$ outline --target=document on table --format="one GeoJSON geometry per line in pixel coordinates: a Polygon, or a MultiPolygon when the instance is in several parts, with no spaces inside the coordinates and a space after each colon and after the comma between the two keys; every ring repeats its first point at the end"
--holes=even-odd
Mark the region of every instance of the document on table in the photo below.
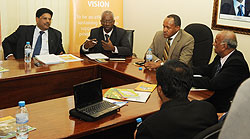
{"type": "Polygon", "coordinates": [[[40,61],[44,63],[45,64],[55,64],[67,62],[82,61],[83,59],[77,57],[71,54],[67,54],[59,55],[50,54],[48,55],[37,55],[35,58],[40,61]]]}
{"type": "Polygon", "coordinates": [[[101,53],[93,53],[91,54],[86,54],[87,57],[93,60],[98,59],[108,59],[110,58],[101,53]]]}
{"type": "Polygon", "coordinates": [[[123,100],[130,101],[141,102],[145,103],[149,97],[151,93],[152,92],[145,92],[137,91],[133,90],[133,92],[129,91],[133,89],[122,89],[110,88],[104,95],[104,97],[114,99],[123,100]],[[120,92],[122,91],[124,93],[130,94],[129,96],[125,96],[120,92]],[[126,90],[128,91],[125,91],[126,90]],[[131,95],[132,94],[134,95],[131,95]]]}
{"type": "Polygon", "coordinates": [[[39,55],[35,56],[36,59],[44,63],[45,64],[53,64],[64,63],[64,61],[59,57],[53,54],[48,54],[50,55],[39,55]]]}
{"type": "Polygon", "coordinates": [[[82,61],[83,59],[77,57],[71,54],[64,54],[62,55],[56,55],[59,57],[65,62],[69,62],[82,61]]]}
{"type": "Polygon", "coordinates": [[[203,89],[192,87],[190,91],[207,91],[209,89],[203,89]]]}

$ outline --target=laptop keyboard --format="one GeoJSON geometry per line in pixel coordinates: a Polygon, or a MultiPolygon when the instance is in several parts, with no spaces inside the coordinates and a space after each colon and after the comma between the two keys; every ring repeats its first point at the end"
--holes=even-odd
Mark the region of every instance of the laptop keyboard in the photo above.
{"type": "Polygon", "coordinates": [[[90,115],[100,112],[104,110],[113,106],[117,106],[115,104],[105,101],[101,101],[101,102],[91,105],[80,110],[81,111],[90,115]]]}

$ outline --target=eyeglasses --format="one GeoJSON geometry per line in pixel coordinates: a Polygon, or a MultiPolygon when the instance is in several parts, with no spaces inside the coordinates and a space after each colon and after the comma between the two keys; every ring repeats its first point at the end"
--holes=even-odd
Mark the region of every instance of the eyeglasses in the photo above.
{"type": "Polygon", "coordinates": [[[109,24],[114,22],[114,20],[101,20],[101,23],[106,24],[108,24],[109,22],[109,24]]]}

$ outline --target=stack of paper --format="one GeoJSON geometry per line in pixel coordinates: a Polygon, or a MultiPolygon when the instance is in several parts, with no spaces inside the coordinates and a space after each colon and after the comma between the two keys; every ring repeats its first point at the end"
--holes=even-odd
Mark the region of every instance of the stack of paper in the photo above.
{"type": "Polygon", "coordinates": [[[55,64],[67,62],[80,61],[84,59],[82,59],[77,57],[71,54],[67,54],[59,55],[50,54],[48,55],[38,55],[37,54],[36,59],[44,63],[45,64],[55,64]]]}
{"type": "Polygon", "coordinates": [[[77,57],[71,54],[64,54],[62,55],[58,55],[58,57],[59,57],[65,62],[71,62],[78,61],[82,61],[83,59],[77,57]]]}
{"type": "Polygon", "coordinates": [[[135,90],[140,91],[152,92],[156,87],[158,85],[154,84],[151,84],[143,82],[141,82],[135,89],[135,90]]]}
{"type": "MultiPolygon", "coordinates": [[[[3,139],[7,139],[15,137],[16,133],[15,131],[16,127],[16,119],[14,117],[10,116],[8,116],[0,118],[0,138],[3,139]]],[[[28,132],[29,132],[36,129],[37,128],[32,127],[28,125],[27,124],[28,128],[28,132]]]]}
{"type": "Polygon", "coordinates": [[[101,53],[94,53],[90,54],[86,54],[87,57],[93,60],[98,59],[110,59],[108,57],[101,53]]]}
{"type": "Polygon", "coordinates": [[[122,89],[110,88],[104,95],[104,97],[109,98],[123,100],[131,101],[142,102],[146,102],[151,93],[149,92],[143,92],[135,91],[132,89],[122,89]]]}
{"type": "Polygon", "coordinates": [[[9,69],[4,68],[0,66],[0,74],[1,72],[5,72],[9,71],[9,69]]]}
{"type": "Polygon", "coordinates": [[[35,56],[37,60],[38,60],[44,63],[45,64],[53,64],[64,63],[64,61],[60,58],[57,56],[53,54],[49,54],[51,55],[39,55],[35,56]]]}

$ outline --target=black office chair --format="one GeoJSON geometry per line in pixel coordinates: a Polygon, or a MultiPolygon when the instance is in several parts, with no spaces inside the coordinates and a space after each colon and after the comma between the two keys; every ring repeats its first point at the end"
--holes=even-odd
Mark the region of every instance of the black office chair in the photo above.
{"type": "Polygon", "coordinates": [[[133,42],[134,34],[134,30],[125,30],[127,31],[127,35],[131,48],[131,53],[134,54],[132,55],[136,57],[136,55],[137,54],[133,53],[133,42]]]}
{"type": "Polygon", "coordinates": [[[207,128],[196,135],[193,139],[217,139],[221,130],[223,124],[223,120],[222,122],[218,122],[218,123],[207,128]]]}
{"type": "Polygon", "coordinates": [[[212,32],[210,28],[203,24],[195,23],[193,23],[188,25],[183,29],[187,32],[193,36],[194,38],[195,43],[194,44],[193,56],[192,58],[193,66],[200,66],[207,65],[209,62],[211,57],[213,45],[212,46],[213,40],[213,36],[212,32]]]}

